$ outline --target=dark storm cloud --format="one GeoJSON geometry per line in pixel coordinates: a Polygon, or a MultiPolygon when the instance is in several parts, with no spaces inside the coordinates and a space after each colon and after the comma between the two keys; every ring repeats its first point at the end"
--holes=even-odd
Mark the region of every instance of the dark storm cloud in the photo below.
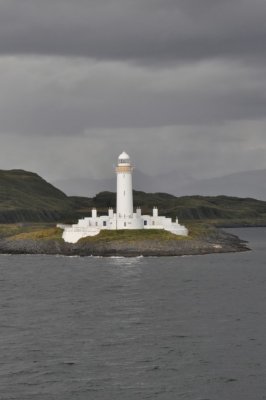
{"type": "Polygon", "coordinates": [[[264,118],[266,102],[265,94],[266,90],[263,68],[247,68],[235,63],[208,62],[165,69],[149,69],[116,62],[102,63],[90,62],[84,59],[72,61],[68,59],[45,58],[37,59],[8,57],[2,60],[0,67],[0,116],[2,132],[18,132],[26,134],[42,135],[79,136],[91,129],[99,129],[134,128],[136,137],[140,128],[193,125],[216,125],[228,120],[257,119],[264,118]]]}
{"type": "Polygon", "coordinates": [[[0,53],[5,54],[25,53],[30,54],[63,55],[84,56],[99,59],[113,59],[149,62],[161,62],[195,60],[214,57],[244,58],[248,60],[261,59],[265,58],[266,26],[266,2],[262,0],[117,0],[44,0],[5,0],[0,2],[0,53]]]}

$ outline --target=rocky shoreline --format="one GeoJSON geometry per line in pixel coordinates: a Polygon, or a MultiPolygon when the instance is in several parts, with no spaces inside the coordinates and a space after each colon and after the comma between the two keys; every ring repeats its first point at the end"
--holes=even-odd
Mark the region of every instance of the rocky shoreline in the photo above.
{"type": "Polygon", "coordinates": [[[76,256],[101,256],[105,257],[116,256],[132,257],[143,256],[169,256],[200,255],[214,253],[223,253],[248,251],[247,243],[236,236],[220,230],[216,230],[214,234],[202,238],[182,240],[170,240],[164,241],[148,239],[129,241],[118,240],[102,242],[86,241],[81,241],[75,244],[66,243],[62,240],[36,240],[26,239],[14,240],[11,238],[2,238],[0,241],[0,254],[34,254],[53,255],[76,256]]]}

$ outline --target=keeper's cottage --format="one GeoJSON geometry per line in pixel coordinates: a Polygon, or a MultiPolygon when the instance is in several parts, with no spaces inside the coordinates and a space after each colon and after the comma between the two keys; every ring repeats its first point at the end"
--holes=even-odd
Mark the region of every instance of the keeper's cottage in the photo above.
{"type": "Polygon", "coordinates": [[[135,213],[133,210],[132,172],[133,168],[129,156],[125,151],[118,158],[118,163],[116,168],[117,184],[116,213],[110,208],[107,215],[101,216],[97,216],[97,211],[94,207],[92,211],[91,217],[87,217],[79,220],[77,224],[69,226],[64,225],[63,239],[67,242],[71,243],[75,243],[80,239],[84,237],[97,235],[102,230],[142,229],[160,229],[169,231],[177,235],[187,236],[188,232],[187,228],[179,224],[177,217],[174,223],[171,218],[158,215],[158,209],[154,206],[152,215],[142,215],[140,208],[137,208],[135,213]]]}

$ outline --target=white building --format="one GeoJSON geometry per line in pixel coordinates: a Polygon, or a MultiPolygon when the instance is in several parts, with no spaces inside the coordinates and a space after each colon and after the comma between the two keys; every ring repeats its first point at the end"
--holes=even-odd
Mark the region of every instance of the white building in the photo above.
{"type": "Polygon", "coordinates": [[[117,206],[116,213],[114,213],[113,209],[109,209],[108,215],[101,216],[97,216],[97,210],[93,208],[91,217],[87,217],[79,220],[78,223],[70,226],[60,225],[59,226],[64,228],[63,238],[66,242],[75,243],[80,239],[84,237],[97,235],[102,230],[142,229],[163,229],[178,235],[187,236],[188,232],[187,228],[178,223],[178,219],[173,223],[171,218],[158,215],[158,209],[154,206],[152,215],[142,215],[139,207],[134,214],[133,209],[132,173],[133,169],[128,155],[124,151],[118,158],[118,163],[116,168],[117,180],[117,206]]]}

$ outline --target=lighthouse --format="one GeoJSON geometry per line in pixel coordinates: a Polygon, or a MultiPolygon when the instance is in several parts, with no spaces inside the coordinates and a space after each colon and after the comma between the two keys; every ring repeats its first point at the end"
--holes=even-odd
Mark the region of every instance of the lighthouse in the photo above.
{"type": "Polygon", "coordinates": [[[188,232],[187,228],[179,223],[177,218],[173,222],[171,218],[159,215],[157,206],[153,208],[152,215],[142,215],[141,209],[138,207],[134,213],[133,206],[132,173],[133,169],[129,155],[124,151],[119,155],[116,169],[117,181],[116,212],[112,209],[108,209],[108,214],[98,216],[95,208],[92,209],[91,217],[85,217],[79,220],[77,224],[71,225],[65,225],[59,224],[58,226],[64,230],[62,238],[68,243],[75,243],[80,239],[84,237],[93,236],[99,234],[101,230],[123,230],[131,229],[135,230],[148,229],[154,229],[165,230],[177,235],[187,236],[188,232]]]}
{"type": "Polygon", "coordinates": [[[132,167],[129,156],[126,152],[122,152],[118,158],[118,163],[116,168],[117,180],[117,210],[116,210],[118,218],[129,218],[133,216],[133,203],[132,180],[132,167]]]}

